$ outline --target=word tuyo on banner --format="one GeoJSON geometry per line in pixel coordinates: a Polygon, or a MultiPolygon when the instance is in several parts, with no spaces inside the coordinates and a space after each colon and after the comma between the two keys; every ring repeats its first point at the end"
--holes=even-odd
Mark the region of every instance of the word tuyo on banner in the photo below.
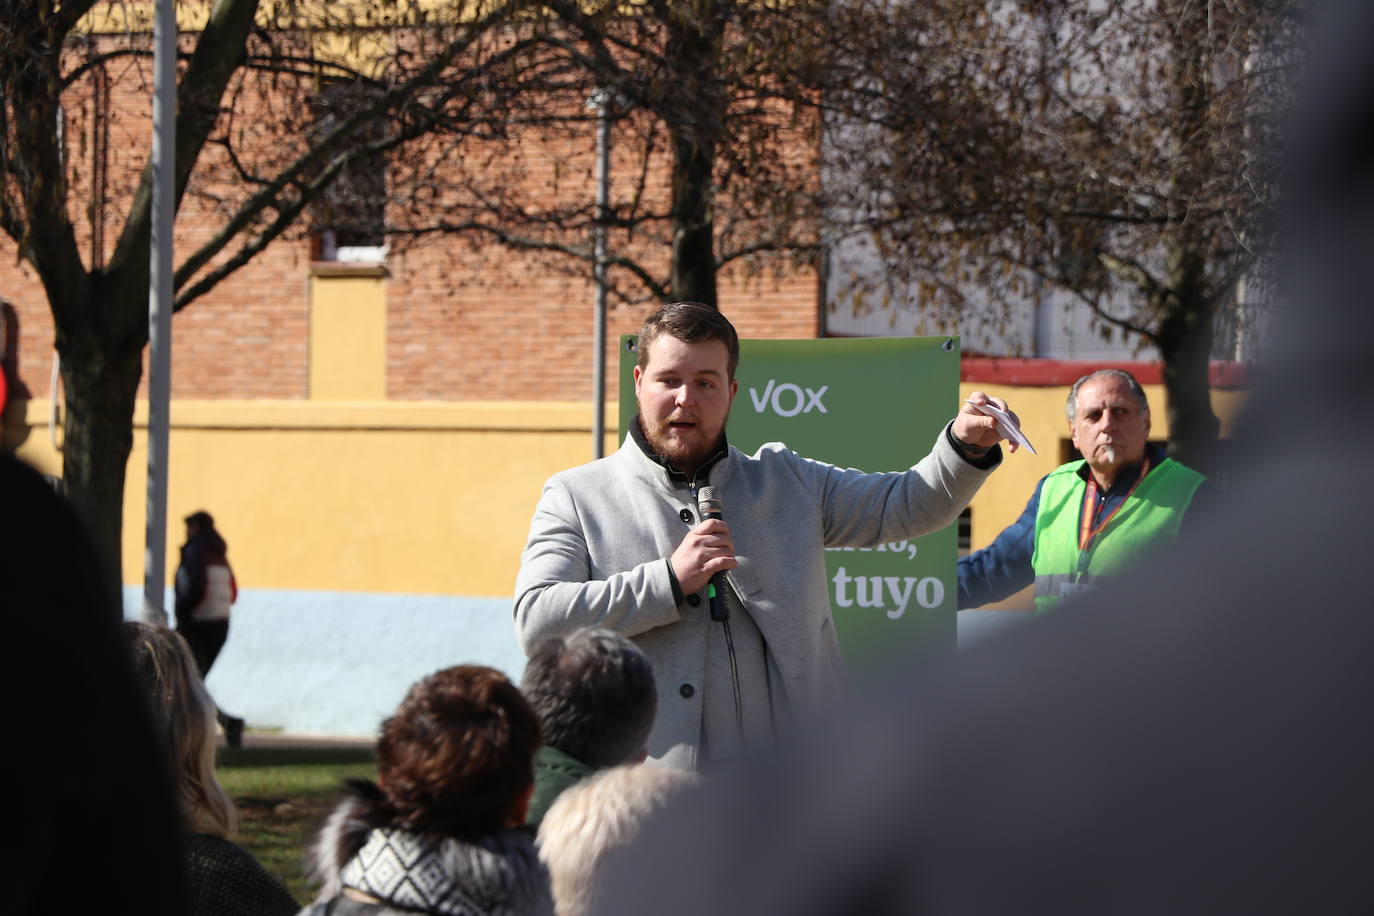
{"type": "Polygon", "coordinates": [[[842,565],[832,578],[834,589],[833,601],[836,606],[846,608],[853,606],[883,610],[888,618],[895,620],[903,616],[913,596],[920,606],[928,609],[937,607],[944,601],[945,585],[939,577],[893,576],[850,576],[842,565]]]}

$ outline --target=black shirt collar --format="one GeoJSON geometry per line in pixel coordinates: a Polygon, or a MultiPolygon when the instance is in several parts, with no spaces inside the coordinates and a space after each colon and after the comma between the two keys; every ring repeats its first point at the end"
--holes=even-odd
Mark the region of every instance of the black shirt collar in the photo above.
{"type": "Polygon", "coordinates": [[[636,412],[629,425],[630,436],[644,455],[665,469],[670,479],[676,484],[684,486],[695,484],[704,485],[708,482],[710,469],[728,454],[728,443],[723,430],[719,449],[699,466],[694,477],[690,478],[681,470],[674,466],[652,448],[642,428],[640,415],[636,412]]]}

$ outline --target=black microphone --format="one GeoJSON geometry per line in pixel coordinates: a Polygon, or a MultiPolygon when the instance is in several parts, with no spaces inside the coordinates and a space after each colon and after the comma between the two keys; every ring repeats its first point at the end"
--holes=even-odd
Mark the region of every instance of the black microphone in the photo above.
{"type": "MultiPolygon", "coordinates": [[[[709,598],[710,618],[715,621],[726,621],[729,615],[725,597],[726,584],[724,571],[713,574],[708,590],[709,598]]],[[[699,514],[702,519],[723,519],[722,503],[714,486],[702,486],[698,492],[698,506],[699,514]]]]}

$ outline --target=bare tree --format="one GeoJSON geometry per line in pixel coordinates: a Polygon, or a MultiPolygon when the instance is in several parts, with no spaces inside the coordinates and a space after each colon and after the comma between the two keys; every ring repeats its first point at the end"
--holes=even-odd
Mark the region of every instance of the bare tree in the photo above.
{"type": "Polygon", "coordinates": [[[986,318],[1023,296],[1036,280],[1070,291],[1101,322],[1157,347],[1163,361],[1173,453],[1204,466],[1219,429],[1208,398],[1208,362],[1218,315],[1234,308],[1238,282],[1272,250],[1277,181],[1274,176],[1289,69],[1295,60],[1298,29],[1291,4],[1276,0],[1122,0],[970,4],[938,0],[925,4],[850,4],[839,61],[854,72],[846,87],[827,96],[834,113],[831,213],[841,231],[871,231],[893,286],[920,307],[968,322],[981,300],[986,318]]]}
{"type": "Polygon", "coordinates": [[[535,135],[545,149],[581,145],[589,155],[574,156],[550,179],[535,176],[518,153],[493,145],[488,169],[466,171],[462,187],[447,186],[448,220],[416,222],[408,231],[462,233],[543,255],[548,266],[586,276],[594,259],[591,231],[600,225],[610,229],[612,240],[608,274],[616,301],[633,303],[674,298],[717,303],[717,272],[733,266],[756,272],[814,265],[819,249],[818,191],[819,120],[816,109],[788,87],[788,78],[816,45],[799,45],[792,36],[816,33],[798,23],[818,14],[818,4],[800,3],[780,8],[730,0],[688,4],[657,0],[629,10],[615,4],[548,1],[550,54],[560,56],[526,86],[538,86],[539,107],[520,118],[522,143],[535,135]],[[591,191],[590,139],[597,113],[587,102],[596,96],[609,102],[617,176],[609,214],[598,214],[591,191]]]}
{"type": "MultiPolygon", "coordinates": [[[[428,14],[398,0],[353,5],[304,0],[260,6],[258,0],[214,0],[203,5],[180,4],[186,14],[204,14],[195,31],[182,31],[177,95],[176,199],[179,209],[196,208],[196,231],[177,226],[180,261],[175,270],[175,309],[183,309],[285,234],[302,230],[330,187],[368,157],[392,158],[442,131],[451,156],[456,139],[499,135],[506,118],[504,93],[538,47],[538,35],[509,27],[518,3],[457,0],[428,14]],[[322,115],[319,99],[325,87],[338,86],[333,110],[322,115]]],[[[148,331],[147,317],[152,178],[147,135],[108,140],[108,124],[88,100],[132,83],[151,100],[151,31],[146,6],[96,0],[0,0],[0,224],[38,275],[52,311],[65,391],[64,481],[110,562],[109,586],[117,591],[125,469],[132,444],[132,418],[148,331]],[[107,153],[93,170],[81,171],[68,153],[78,145],[99,144],[103,135],[107,153]]]]}

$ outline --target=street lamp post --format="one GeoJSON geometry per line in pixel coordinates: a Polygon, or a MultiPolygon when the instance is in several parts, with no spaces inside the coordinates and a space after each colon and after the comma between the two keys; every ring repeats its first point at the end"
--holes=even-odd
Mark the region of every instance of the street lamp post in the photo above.
{"type": "Polygon", "coordinates": [[[610,109],[613,102],[612,93],[605,89],[598,89],[588,103],[597,109],[596,160],[596,220],[593,231],[594,274],[596,289],[594,320],[594,378],[593,385],[594,419],[593,423],[594,457],[601,458],[604,454],[605,420],[606,330],[607,295],[607,229],[610,216],[609,202],[610,109]]]}
{"type": "Polygon", "coordinates": [[[154,177],[152,199],[154,216],[151,227],[149,306],[149,381],[148,458],[144,595],[142,618],[149,623],[166,625],[168,619],[164,604],[166,573],[166,520],[167,504],[172,294],[172,234],[174,207],[176,104],[175,89],[177,27],[173,0],[157,0],[154,32],[155,54],[152,167],[154,177]]]}

